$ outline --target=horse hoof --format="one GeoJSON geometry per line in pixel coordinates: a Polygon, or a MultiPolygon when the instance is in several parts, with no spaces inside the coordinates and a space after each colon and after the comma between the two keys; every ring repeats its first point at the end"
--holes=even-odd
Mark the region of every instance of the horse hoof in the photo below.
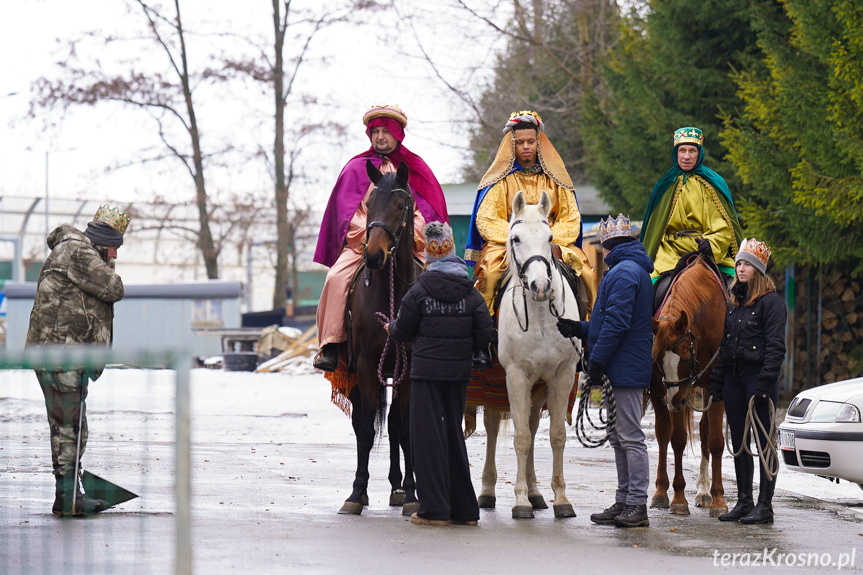
{"type": "Polygon", "coordinates": [[[402,507],[402,516],[410,516],[414,513],[418,513],[420,505],[419,501],[415,501],[413,502],[405,502],[402,507]]]}
{"type": "Polygon", "coordinates": [[[717,517],[728,512],[728,506],[720,506],[722,507],[716,506],[718,507],[710,507],[709,512],[709,517],[717,517]]]}
{"type": "Polygon", "coordinates": [[[658,509],[669,509],[670,505],[669,504],[669,500],[667,496],[656,496],[652,499],[650,507],[658,509]]]}
{"type": "Polygon", "coordinates": [[[533,508],[528,506],[514,506],[512,510],[512,519],[530,519],[534,518],[533,508]]]}
{"type": "Polygon", "coordinates": [[[363,508],[362,503],[358,502],[345,501],[338,513],[339,514],[361,515],[363,508]]]}
{"type": "Polygon", "coordinates": [[[712,502],[712,496],[708,494],[702,494],[696,496],[695,501],[695,506],[701,508],[706,508],[711,506],[712,502]]]}
{"type": "Polygon", "coordinates": [[[369,498],[367,494],[368,493],[363,493],[361,500],[363,506],[368,506],[369,504],[369,498]]]}
{"type": "Polygon", "coordinates": [[[496,505],[496,496],[492,495],[480,495],[478,498],[478,504],[479,508],[490,509],[494,509],[496,505]]]}
{"type": "Polygon", "coordinates": [[[548,506],[544,499],[542,495],[538,494],[536,495],[532,495],[528,497],[530,503],[533,509],[536,510],[547,509],[548,506]]]}
{"type": "Polygon", "coordinates": [[[568,504],[555,505],[553,506],[555,517],[560,518],[566,518],[577,517],[571,504],[567,503],[568,504]]]}
{"type": "Polygon", "coordinates": [[[389,500],[389,505],[394,507],[403,505],[406,498],[406,494],[404,490],[398,489],[391,492],[389,500]]]}
{"type": "Polygon", "coordinates": [[[690,512],[688,503],[674,503],[676,504],[671,504],[670,508],[672,514],[679,515],[690,515],[690,512]]]}

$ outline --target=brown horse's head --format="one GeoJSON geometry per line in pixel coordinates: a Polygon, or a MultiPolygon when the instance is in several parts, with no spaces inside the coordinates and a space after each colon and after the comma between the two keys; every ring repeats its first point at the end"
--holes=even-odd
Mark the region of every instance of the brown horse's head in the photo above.
{"type": "Polygon", "coordinates": [[[666,400],[669,411],[680,411],[691,389],[690,370],[694,363],[693,353],[696,345],[696,337],[689,326],[689,318],[685,310],[681,309],[677,317],[663,316],[653,320],[654,341],[652,351],[654,361],[661,371],[666,391],[666,400]]]}
{"type": "Polygon", "coordinates": [[[695,264],[684,270],[676,280],[662,309],[653,323],[654,339],[652,351],[653,360],[662,376],[666,392],[666,401],[669,411],[680,411],[687,400],[694,384],[704,385],[710,372],[703,371],[708,365],[721,340],[725,307],[724,287],[702,261],[698,260],[695,264]]]}
{"type": "Polygon", "coordinates": [[[365,246],[363,257],[369,269],[378,270],[384,267],[388,258],[394,254],[401,238],[406,234],[406,239],[412,239],[414,202],[408,183],[408,167],[402,162],[395,173],[382,174],[369,160],[366,164],[368,176],[375,186],[367,201],[368,210],[365,246]]]}

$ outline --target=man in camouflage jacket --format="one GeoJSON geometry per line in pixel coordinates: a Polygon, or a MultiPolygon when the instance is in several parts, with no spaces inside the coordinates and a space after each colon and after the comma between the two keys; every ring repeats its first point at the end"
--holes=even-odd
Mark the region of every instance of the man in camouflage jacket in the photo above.
{"type": "MultiPolygon", "coordinates": [[[[84,233],[67,224],[59,225],[46,239],[51,252],[41,270],[26,340],[27,347],[95,345],[110,346],[113,332],[113,304],[124,297],[124,286],[113,266],[129,217],[103,205],[84,233]],[[122,216],[119,221],[108,216],[122,216]]],[[[37,370],[36,374],[45,399],[50,430],[53,471],[56,479],[55,501],[51,512],[60,516],[87,515],[103,511],[106,502],[87,498],[75,476],[76,464],[80,475],[80,458],[85,449],[88,433],[85,402],[88,380],[99,378],[103,366],[88,366],[69,370],[37,370]]]]}

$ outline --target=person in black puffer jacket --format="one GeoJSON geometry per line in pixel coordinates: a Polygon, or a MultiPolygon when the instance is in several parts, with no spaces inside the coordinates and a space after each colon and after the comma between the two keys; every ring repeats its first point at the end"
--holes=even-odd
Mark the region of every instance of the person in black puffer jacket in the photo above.
{"type": "MultiPolygon", "coordinates": [[[[755,396],[755,413],[765,427],[769,425],[769,398],[775,406],[778,399],[778,383],[785,354],[785,328],[787,312],[784,302],[776,292],[774,281],[765,273],[771,250],[762,242],[744,239],[735,260],[736,277],[731,289],[731,299],[725,319],[724,334],[716,366],[711,374],[709,392],[714,401],[724,400],[734,453],[740,451],[750,399],[755,396]]],[[[734,459],[738,490],[738,502],[731,511],[719,516],[719,521],[740,521],[747,524],[773,523],[772,499],[775,488],[776,478],[769,479],[762,463],[760,467],[760,485],[757,505],[753,504],[753,483],[754,467],[753,458],[744,451],[734,459]]],[[[774,441],[758,431],[761,445],[774,441]]]]}
{"type": "Polygon", "coordinates": [[[406,342],[414,339],[411,370],[410,431],[420,510],[411,517],[411,522],[419,525],[478,524],[479,510],[472,483],[462,427],[468,381],[475,352],[487,349],[491,339],[493,324],[483,299],[468,277],[465,262],[455,255],[452,231],[446,223],[431,222],[425,226],[427,267],[402,300],[396,319],[384,327],[398,341],[406,342]]]}

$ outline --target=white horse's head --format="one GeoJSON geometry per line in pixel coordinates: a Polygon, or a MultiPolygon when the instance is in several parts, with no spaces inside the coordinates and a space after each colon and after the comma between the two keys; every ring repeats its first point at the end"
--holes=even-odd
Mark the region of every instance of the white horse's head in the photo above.
{"type": "Polygon", "coordinates": [[[547,301],[552,293],[552,269],[553,263],[552,240],[553,236],[548,220],[551,209],[551,201],[547,193],[543,190],[539,203],[534,205],[527,205],[523,191],[518,191],[514,197],[507,246],[507,261],[515,277],[520,279],[521,284],[529,289],[534,301],[547,301]]]}

